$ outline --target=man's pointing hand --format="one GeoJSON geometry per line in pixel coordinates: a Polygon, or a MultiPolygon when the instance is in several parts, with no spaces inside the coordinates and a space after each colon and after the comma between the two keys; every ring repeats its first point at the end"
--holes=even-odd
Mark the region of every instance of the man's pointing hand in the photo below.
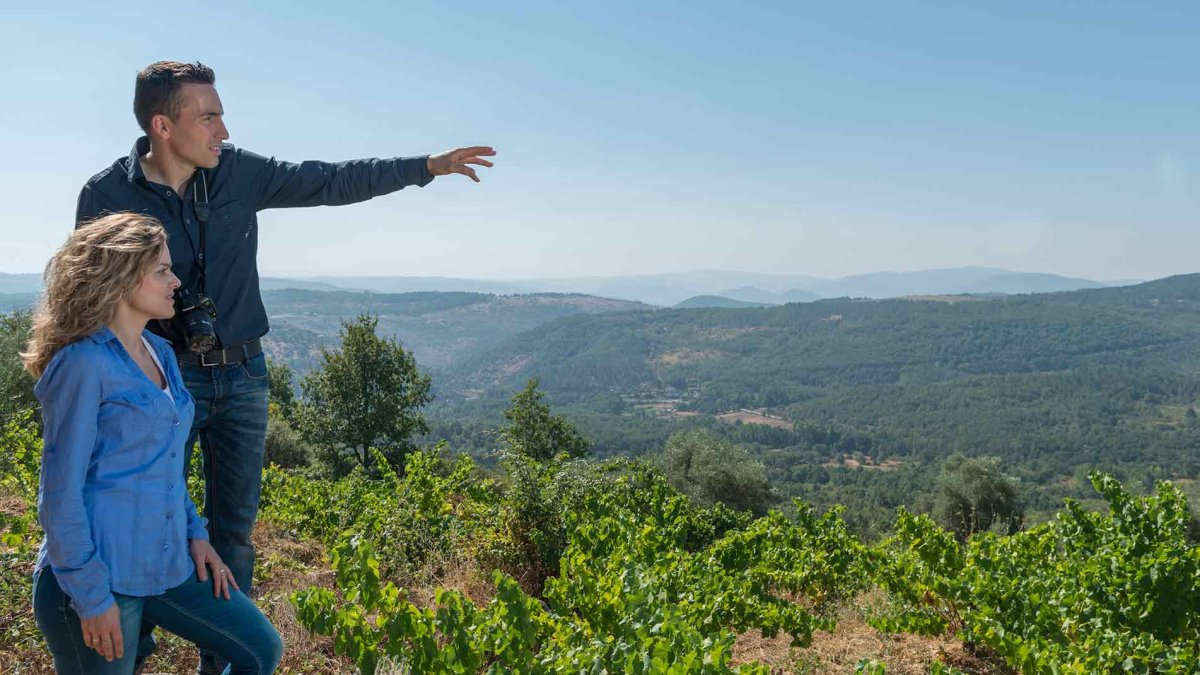
{"type": "Polygon", "coordinates": [[[497,153],[493,148],[485,146],[475,146],[477,147],[460,148],[429,156],[427,166],[430,175],[437,176],[455,173],[466,175],[476,182],[480,182],[475,170],[468,165],[472,164],[491,168],[494,164],[482,157],[493,156],[497,153]]]}

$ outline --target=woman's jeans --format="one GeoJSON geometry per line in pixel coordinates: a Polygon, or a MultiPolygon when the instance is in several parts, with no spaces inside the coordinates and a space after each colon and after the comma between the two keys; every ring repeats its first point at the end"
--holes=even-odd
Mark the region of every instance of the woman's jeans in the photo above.
{"type": "Polygon", "coordinates": [[[46,639],[59,675],[130,675],[133,671],[140,626],[143,617],[202,648],[223,656],[229,663],[230,675],[268,675],[273,672],[282,656],[282,643],[276,630],[254,604],[240,591],[231,591],[229,600],[213,597],[213,580],[200,582],[193,573],[186,581],[158,596],[138,597],[113,594],[119,608],[124,651],[124,657],[109,662],[100,654],[84,644],[80,619],[70,605],[70,599],[60,588],[51,569],[47,567],[35,573],[33,599],[36,622],[46,639]]]}
{"type": "MultiPolygon", "coordinates": [[[[268,414],[268,374],[265,355],[259,354],[241,363],[209,367],[180,363],[184,382],[195,401],[196,413],[187,447],[191,448],[199,440],[203,459],[205,494],[203,513],[208,520],[209,540],[244,592],[251,593],[255,552],[250,538],[258,512],[268,414]]],[[[201,645],[198,673],[205,675],[221,673],[227,663],[214,651],[201,645]]],[[[154,651],[153,627],[157,622],[148,616],[142,625],[137,657],[140,663],[154,651]]]]}

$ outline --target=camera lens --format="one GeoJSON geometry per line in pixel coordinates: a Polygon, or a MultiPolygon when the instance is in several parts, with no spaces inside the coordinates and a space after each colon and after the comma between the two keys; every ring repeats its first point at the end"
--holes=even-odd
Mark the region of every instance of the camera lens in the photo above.
{"type": "Polygon", "coordinates": [[[200,354],[211,350],[215,347],[216,339],[215,329],[212,318],[208,312],[202,307],[193,307],[184,314],[184,319],[189,349],[193,352],[200,354]]]}

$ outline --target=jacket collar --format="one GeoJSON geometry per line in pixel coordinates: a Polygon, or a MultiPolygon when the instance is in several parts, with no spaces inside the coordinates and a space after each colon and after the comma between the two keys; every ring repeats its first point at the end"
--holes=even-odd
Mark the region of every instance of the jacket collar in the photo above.
{"type": "Polygon", "coordinates": [[[132,183],[141,180],[145,181],[145,176],[139,160],[143,156],[150,152],[150,144],[148,136],[143,135],[136,140],[130,154],[126,160],[125,165],[127,176],[127,180],[132,183]]]}

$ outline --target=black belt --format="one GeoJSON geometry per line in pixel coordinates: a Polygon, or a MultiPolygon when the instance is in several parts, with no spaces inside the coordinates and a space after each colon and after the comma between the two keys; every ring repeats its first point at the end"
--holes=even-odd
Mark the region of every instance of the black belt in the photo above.
{"type": "Polygon", "coordinates": [[[260,339],[256,338],[243,344],[222,349],[216,349],[200,354],[189,351],[177,352],[177,357],[181,364],[208,367],[222,366],[232,364],[238,364],[262,353],[262,347],[260,339]]]}

